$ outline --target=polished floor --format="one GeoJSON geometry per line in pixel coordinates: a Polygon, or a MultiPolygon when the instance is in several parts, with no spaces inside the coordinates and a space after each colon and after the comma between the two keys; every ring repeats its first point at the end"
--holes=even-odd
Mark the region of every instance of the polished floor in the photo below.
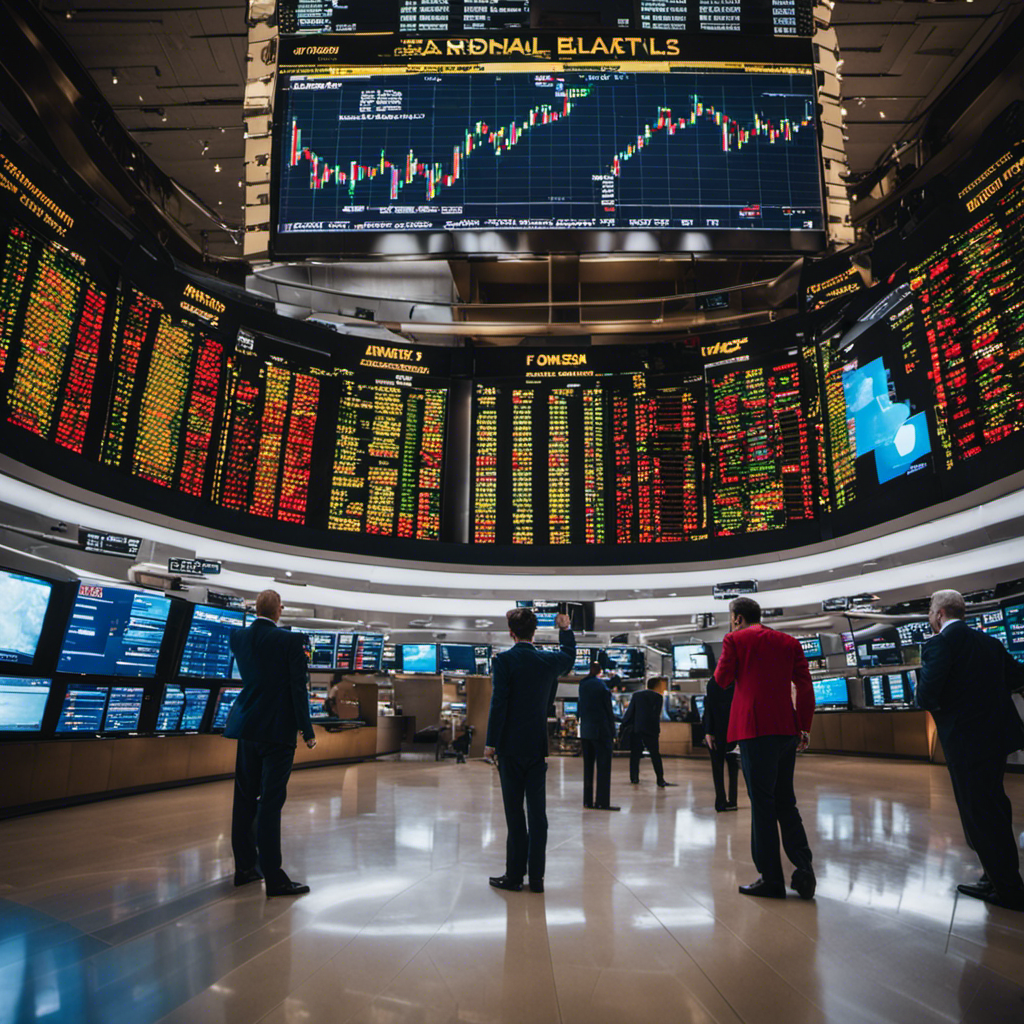
{"type": "MultiPolygon", "coordinates": [[[[798,760],[798,791],[820,878],[815,902],[741,898],[735,885],[754,880],[748,845],[749,812],[715,815],[707,762],[669,760],[667,775],[679,788],[657,790],[647,762],[642,786],[630,787],[622,760],[614,763],[613,796],[621,814],[582,811],[579,760],[552,759],[549,772],[550,843],[545,895],[498,893],[486,879],[503,868],[504,830],[496,773],[485,764],[394,761],[296,772],[285,812],[285,868],[313,886],[306,898],[266,900],[258,885],[234,890],[227,828],[232,786],[216,783],[51,812],[0,823],[0,1022],[43,1021],[73,1024],[344,1024],[533,1024],[604,1024],[709,1022],[883,1024],[1024,1022],[1024,916],[956,896],[955,882],[974,879],[979,871],[963,841],[945,769],[922,764],[808,755],[798,760]]],[[[1007,778],[1019,823],[1024,816],[1024,775],[1007,778]]]]}

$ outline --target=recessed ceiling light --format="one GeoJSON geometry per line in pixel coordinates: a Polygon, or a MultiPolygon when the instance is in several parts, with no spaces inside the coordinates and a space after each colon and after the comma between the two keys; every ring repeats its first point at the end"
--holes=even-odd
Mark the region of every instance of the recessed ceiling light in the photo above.
{"type": "Polygon", "coordinates": [[[884,111],[879,111],[879,114],[880,118],[885,119],[886,115],[884,111]]]}
{"type": "Polygon", "coordinates": [[[112,80],[112,84],[117,85],[118,83],[118,78],[117,74],[116,69],[111,69],[112,80]]]}
{"type": "Polygon", "coordinates": [[[220,164],[216,163],[214,166],[214,172],[219,173],[222,169],[220,164]]]}

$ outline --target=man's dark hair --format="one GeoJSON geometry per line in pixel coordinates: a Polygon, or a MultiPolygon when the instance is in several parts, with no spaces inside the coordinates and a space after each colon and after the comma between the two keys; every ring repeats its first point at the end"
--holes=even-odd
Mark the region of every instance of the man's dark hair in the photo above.
{"type": "Polygon", "coordinates": [[[509,630],[520,640],[532,640],[537,627],[537,619],[535,613],[530,608],[515,608],[506,613],[509,630]]]}
{"type": "Polygon", "coordinates": [[[731,601],[729,607],[731,612],[735,615],[740,616],[749,624],[760,623],[761,619],[761,609],[759,604],[751,598],[747,597],[737,597],[731,601]]]}
{"type": "Polygon", "coordinates": [[[654,676],[647,680],[647,689],[655,689],[663,682],[667,682],[666,677],[654,676]]]}
{"type": "Polygon", "coordinates": [[[599,675],[602,670],[600,663],[596,661],[590,663],[589,671],[589,675],[594,676],[599,675]]]}

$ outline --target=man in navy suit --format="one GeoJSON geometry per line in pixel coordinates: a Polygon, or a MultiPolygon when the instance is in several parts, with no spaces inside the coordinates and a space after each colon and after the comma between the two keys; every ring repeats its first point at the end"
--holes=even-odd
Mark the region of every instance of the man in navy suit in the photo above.
{"type": "Polygon", "coordinates": [[[617,812],[619,807],[610,806],[610,782],[612,759],[612,750],[616,729],[610,690],[601,677],[601,665],[595,661],[590,667],[589,673],[579,684],[578,714],[580,721],[579,733],[581,741],[584,775],[584,807],[617,812]],[[594,781],[595,765],[597,777],[596,802],[594,798],[594,781]]]}
{"type": "Polygon", "coordinates": [[[985,872],[980,881],[956,886],[961,893],[1006,908],[1024,912],[1024,890],[1012,820],[1012,807],[1003,787],[1007,755],[1024,747],[1024,729],[1010,693],[1024,686],[1024,670],[995,638],[965,624],[966,607],[962,594],[952,589],[933,593],[928,617],[935,635],[923,644],[916,703],[932,713],[945,757],[968,846],[976,852],[985,872]]]}
{"type": "Polygon", "coordinates": [[[281,818],[299,730],[310,749],[316,745],[307,696],[308,663],[300,635],[277,627],[283,606],[279,595],[271,589],[260,592],[255,603],[257,617],[251,625],[232,634],[230,642],[244,685],[230,712],[224,732],[225,737],[238,739],[232,823],[232,846],[236,869],[234,881],[237,887],[264,878],[267,897],[308,893],[309,886],[292,881],[282,868],[281,818]]]}
{"type": "Polygon", "coordinates": [[[506,613],[513,647],[496,655],[492,662],[492,693],[484,758],[497,756],[508,835],[505,874],[488,879],[493,887],[519,892],[528,871],[530,890],[542,893],[546,854],[547,827],[545,787],[548,749],[547,714],[555,698],[559,676],[569,671],[575,663],[576,646],[568,615],[557,615],[560,651],[539,651],[532,643],[538,619],[530,608],[517,608],[506,613]]]}

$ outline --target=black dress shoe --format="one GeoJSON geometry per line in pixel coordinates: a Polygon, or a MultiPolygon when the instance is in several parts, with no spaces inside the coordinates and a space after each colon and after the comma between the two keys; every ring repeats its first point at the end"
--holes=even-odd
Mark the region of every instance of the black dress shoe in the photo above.
{"type": "Polygon", "coordinates": [[[533,880],[535,879],[530,879],[529,884],[530,891],[534,893],[544,893],[544,886],[543,879],[533,880]]]}
{"type": "Polygon", "coordinates": [[[583,807],[586,809],[593,809],[594,805],[592,802],[584,802],[583,807]]]}
{"type": "Polygon", "coordinates": [[[803,900],[809,900],[814,897],[816,888],[816,877],[812,869],[798,869],[793,872],[791,880],[791,886],[803,900]]]}
{"type": "Polygon", "coordinates": [[[522,890],[523,886],[522,880],[516,881],[511,879],[506,875],[489,877],[489,884],[493,887],[504,890],[517,892],[522,890]]]}
{"type": "Polygon", "coordinates": [[[726,805],[725,810],[728,811],[738,811],[738,804],[734,802],[735,803],[730,803],[726,805]]]}
{"type": "Polygon", "coordinates": [[[990,882],[985,881],[972,884],[968,883],[956,885],[958,892],[974,898],[984,900],[995,892],[994,888],[990,882]]]}
{"type": "Polygon", "coordinates": [[[266,888],[266,894],[267,898],[282,896],[295,896],[310,893],[310,887],[302,883],[289,881],[280,885],[266,888]]]}
{"type": "Polygon", "coordinates": [[[256,868],[240,871],[236,871],[234,875],[234,886],[239,887],[257,881],[262,880],[263,876],[256,868]]]}
{"type": "Polygon", "coordinates": [[[596,805],[594,809],[615,812],[620,811],[620,806],[608,805],[596,805]]]}
{"type": "Polygon", "coordinates": [[[659,780],[657,784],[659,788],[675,787],[679,785],[678,784],[670,782],[663,780],[659,780]]]}
{"type": "Polygon", "coordinates": [[[635,785],[639,785],[640,781],[639,779],[630,779],[630,784],[635,785]]]}
{"type": "Polygon", "coordinates": [[[742,885],[738,887],[739,893],[744,895],[780,899],[786,898],[786,889],[784,883],[770,883],[763,880],[763,878],[758,878],[757,881],[749,885],[742,885]]]}
{"type": "Polygon", "coordinates": [[[1019,912],[1024,912],[1024,890],[1017,891],[1010,893],[1002,893],[994,890],[988,895],[983,897],[984,901],[988,904],[1019,912]]]}

